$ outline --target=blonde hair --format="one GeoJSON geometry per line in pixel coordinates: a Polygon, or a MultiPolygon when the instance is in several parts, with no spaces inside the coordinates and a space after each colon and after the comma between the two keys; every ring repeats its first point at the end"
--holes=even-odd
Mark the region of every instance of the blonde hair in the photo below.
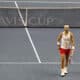
{"type": "Polygon", "coordinates": [[[69,27],[69,25],[65,24],[64,27],[69,27]]]}

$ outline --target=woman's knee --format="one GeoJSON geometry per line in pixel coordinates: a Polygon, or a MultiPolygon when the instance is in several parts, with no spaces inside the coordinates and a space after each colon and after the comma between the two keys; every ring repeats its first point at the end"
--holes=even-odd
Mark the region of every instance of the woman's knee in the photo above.
{"type": "Polygon", "coordinates": [[[61,56],[61,61],[65,60],[65,55],[63,53],[61,56]]]}

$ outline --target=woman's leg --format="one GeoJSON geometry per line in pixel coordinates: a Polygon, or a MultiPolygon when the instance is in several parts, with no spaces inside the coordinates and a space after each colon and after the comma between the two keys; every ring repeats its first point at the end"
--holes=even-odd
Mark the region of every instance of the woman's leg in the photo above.
{"type": "Polygon", "coordinates": [[[65,54],[61,54],[61,76],[62,76],[66,75],[64,73],[65,61],[65,54]]]}
{"type": "Polygon", "coordinates": [[[65,55],[63,54],[61,54],[61,69],[63,69],[65,65],[65,55]]]}
{"type": "Polygon", "coordinates": [[[69,54],[66,54],[65,56],[66,62],[65,63],[65,67],[68,67],[69,61],[69,54]]]}
{"type": "Polygon", "coordinates": [[[65,73],[68,73],[68,69],[67,71],[69,63],[70,51],[69,49],[65,55],[65,60],[66,58],[65,63],[65,68],[64,69],[65,73]]]}

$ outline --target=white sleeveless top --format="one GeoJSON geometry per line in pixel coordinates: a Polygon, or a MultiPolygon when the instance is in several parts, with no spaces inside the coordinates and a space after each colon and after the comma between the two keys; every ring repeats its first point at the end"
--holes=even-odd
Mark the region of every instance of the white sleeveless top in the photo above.
{"type": "Polygon", "coordinates": [[[70,41],[70,31],[66,36],[63,31],[62,35],[61,44],[61,48],[66,49],[70,49],[71,48],[70,41]]]}

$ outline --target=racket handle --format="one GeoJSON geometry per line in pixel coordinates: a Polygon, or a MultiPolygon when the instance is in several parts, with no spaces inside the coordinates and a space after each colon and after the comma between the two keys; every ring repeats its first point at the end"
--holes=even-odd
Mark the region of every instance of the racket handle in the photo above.
{"type": "Polygon", "coordinates": [[[71,64],[71,59],[69,59],[69,64],[71,64]]]}
{"type": "Polygon", "coordinates": [[[72,57],[74,53],[74,50],[71,50],[71,52],[70,56],[72,57]]]}

